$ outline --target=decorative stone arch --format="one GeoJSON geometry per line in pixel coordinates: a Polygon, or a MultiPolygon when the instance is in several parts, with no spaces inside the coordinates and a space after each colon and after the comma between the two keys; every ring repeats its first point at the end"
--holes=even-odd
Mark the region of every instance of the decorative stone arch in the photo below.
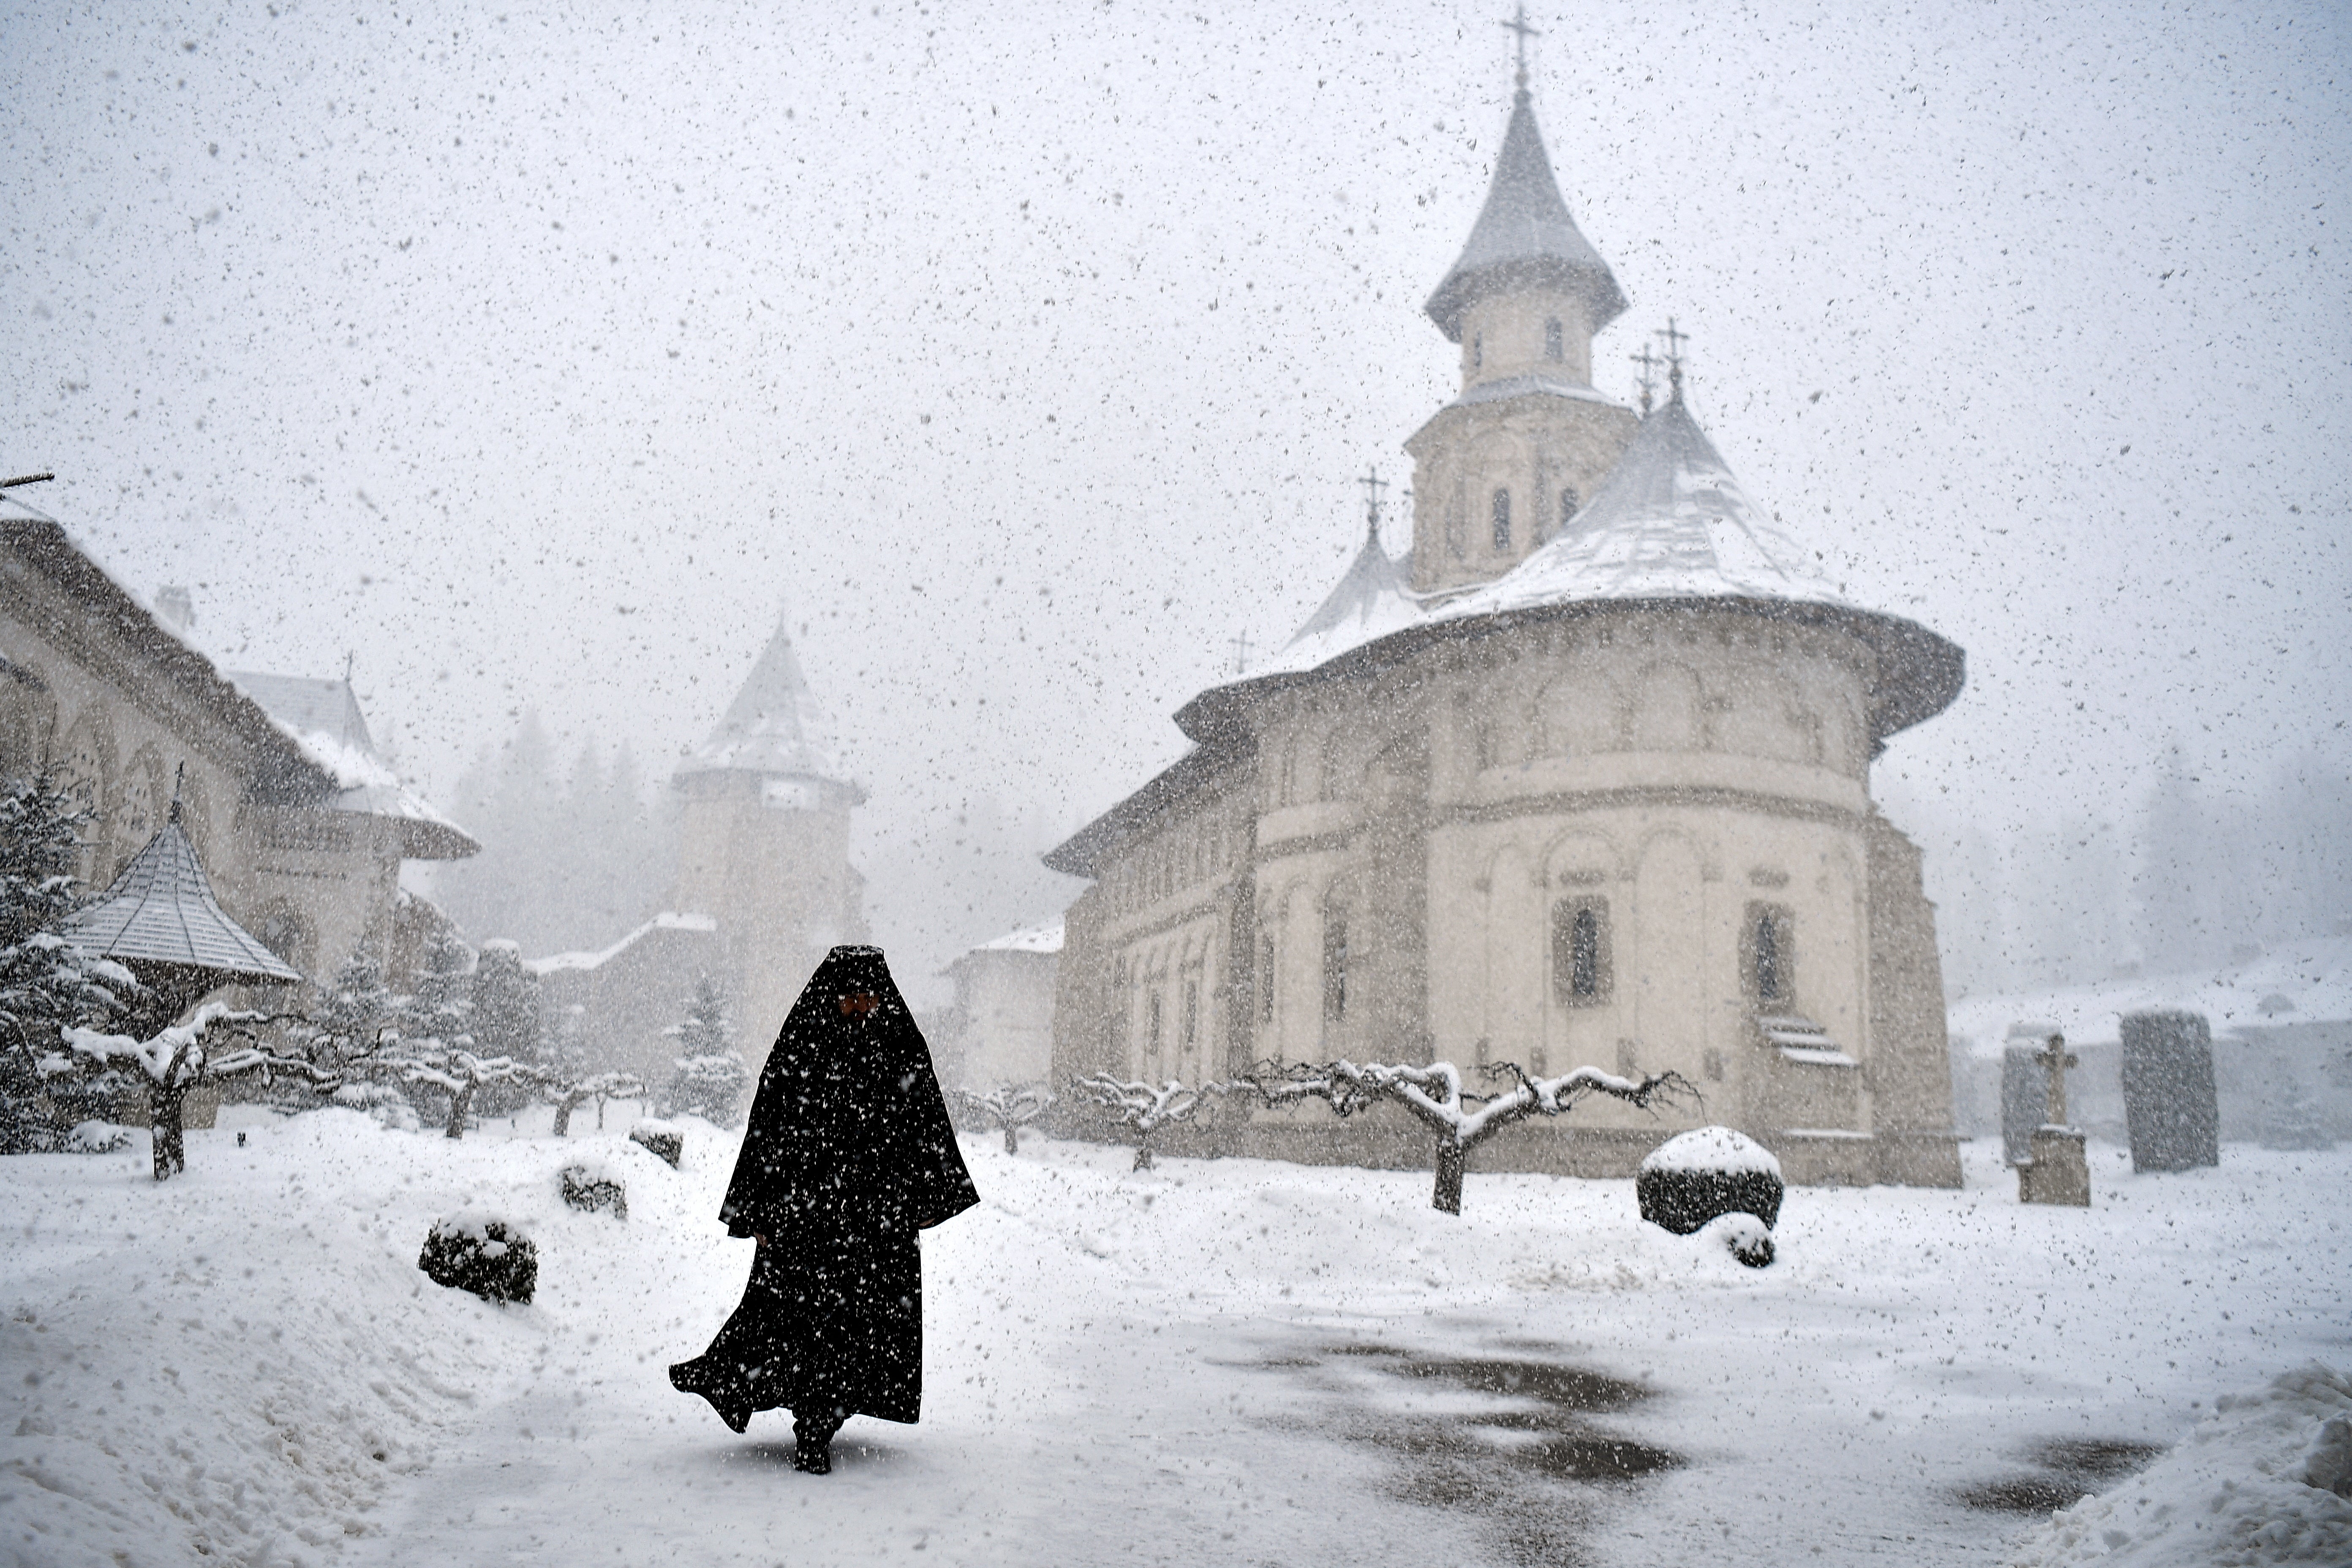
{"type": "Polygon", "coordinates": [[[1628,748],[1640,752],[1695,752],[1706,749],[1706,720],[1703,691],[1698,676],[1689,666],[1675,660],[1659,659],[1644,664],[1633,681],[1628,748]]]}
{"type": "Polygon", "coordinates": [[[1712,731],[1717,750],[1769,760],[1801,763],[1817,761],[1819,746],[1810,717],[1800,700],[1795,683],[1786,674],[1761,662],[1764,651],[1757,649],[1754,657],[1734,667],[1719,695],[1712,731]]]}
{"type": "Polygon", "coordinates": [[[1537,862],[1542,883],[1546,887],[1598,886],[1630,879],[1638,856],[1629,859],[1617,840],[1601,829],[1584,824],[1570,824],[1559,828],[1544,844],[1537,862]],[[1599,872],[1597,878],[1579,874],[1599,872]]]}
{"type": "Polygon", "coordinates": [[[0,787],[7,787],[35,775],[51,760],[56,729],[56,701],[39,668],[0,658],[0,787]]]}
{"type": "Polygon", "coordinates": [[[1624,866],[1622,875],[1628,878],[1638,877],[1643,865],[1661,840],[1674,838],[1682,840],[1690,847],[1698,863],[1703,879],[1710,882],[1721,879],[1723,873],[1719,847],[1709,836],[1682,823],[1666,823],[1651,827],[1641,835],[1624,866]]]}
{"type": "Polygon", "coordinates": [[[93,816],[80,873],[83,882],[100,884],[110,879],[112,863],[108,855],[109,815],[116,773],[114,728],[111,713],[102,702],[93,701],[76,713],[65,727],[54,755],[60,782],[71,801],[93,816]]]}
{"type": "Polygon", "coordinates": [[[115,789],[114,827],[110,836],[118,852],[124,857],[134,854],[165,824],[173,792],[173,777],[160,747],[151,742],[139,746],[122,767],[115,789]]]}
{"type": "Polygon", "coordinates": [[[1574,757],[1622,750],[1624,708],[1615,685],[1596,668],[1588,667],[1567,669],[1544,685],[1532,704],[1543,755],[1574,757]]]}

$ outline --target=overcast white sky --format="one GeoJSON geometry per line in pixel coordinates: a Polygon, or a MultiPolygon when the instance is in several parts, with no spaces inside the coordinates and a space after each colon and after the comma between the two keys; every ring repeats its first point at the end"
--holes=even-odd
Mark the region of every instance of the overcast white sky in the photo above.
{"type": "MultiPolygon", "coordinates": [[[[965,801],[993,796],[1025,854],[1090,817],[1183,749],[1168,714],[1231,666],[1234,637],[1285,637],[1338,575],[1360,528],[1355,475],[1406,471],[1399,444],[1450,395],[1456,353],[1420,313],[1482,201],[1511,89],[1502,5],[1396,4],[1290,17],[1259,5],[695,6],[615,22],[604,5],[302,5],[16,6],[0,14],[2,468],[59,472],[34,499],[134,591],[195,584],[201,642],[233,666],[329,675],[352,653],[369,710],[429,793],[535,706],[558,732],[629,738],[656,770],[709,727],[787,605],[851,773],[872,789],[862,836],[886,943],[965,801]]],[[[2344,443],[2352,413],[2347,13],[2343,6],[2083,6],[1681,5],[1605,0],[1534,10],[1537,110],[1572,209],[1634,304],[1595,346],[1599,384],[1630,397],[1630,354],[1671,313],[1693,335],[1694,406],[1755,499],[1829,558],[1856,600],[1928,623],[1969,650],[1969,691],[1881,763],[1883,784],[2006,825],[2074,808],[2124,815],[2168,739],[2223,784],[2305,747],[2352,768],[2344,443]]]]}

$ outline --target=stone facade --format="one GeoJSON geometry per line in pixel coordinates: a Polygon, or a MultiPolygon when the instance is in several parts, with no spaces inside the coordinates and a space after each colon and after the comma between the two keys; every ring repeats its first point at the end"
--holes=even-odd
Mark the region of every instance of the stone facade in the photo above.
{"type": "MultiPolygon", "coordinates": [[[[1522,93],[1479,230],[1430,311],[1464,346],[1462,395],[1411,438],[1416,502],[1407,626],[1379,605],[1325,605],[1310,626],[1364,626],[1366,640],[1345,647],[1319,630],[1311,654],[1202,695],[1177,715],[1197,749],[1047,858],[1097,882],[1070,910],[1055,1021],[1055,1072],[1202,1081],[1274,1059],[1512,1062],[1540,1075],[1592,1064],[1629,1076],[1672,1069],[1698,1088],[1705,1104],[1660,1117],[1602,1100],[1564,1122],[1519,1127],[1480,1152],[1486,1165],[1622,1175],[1673,1131],[1712,1121],[1741,1128],[1774,1150],[1791,1181],[1958,1183],[1939,968],[1917,851],[1872,805],[1868,764],[1886,734],[1941,709],[1959,689],[1959,652],[1916,626],[1848,606],[1787,563],[1801,552],[1752,514],[1680,399],[1646,420],[1587,386],[1591,328],[1613,313],[1614,283],[1566,218],[1522,93]],[[1513,256],[1512,204],[1547,216],[1549,256],[1513,256]]],[[[1396,1122],[1227,1113],[1178,1144],[1386,1164],[1425,1162],[1423,1140],[1396,1122]]],[[[1360,562],[1349,584],[1382,579],[1360,562]]]]}
{"type": "Polygon", "coordinates": [[[448,858],[475,852],[473,841],[383,780],[341,777],[333,759],[310,751],[88,559],[53,521],[0,519],[0,783],[52,764],[93,818],[80,876],[92,889],[103,889],[163,825],[176,786],[184,826],[224,910],[313,983],[325,982],[362,942],[385,958],[412,947],[401,925],[400,862],[408,858],[448,858]]]}

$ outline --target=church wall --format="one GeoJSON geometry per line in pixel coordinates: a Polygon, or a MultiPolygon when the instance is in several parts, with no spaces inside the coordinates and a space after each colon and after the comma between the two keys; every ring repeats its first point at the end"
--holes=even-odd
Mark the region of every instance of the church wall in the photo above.
{"type": "Polygon", "coordinates": [[[1591,383],[1590,346],[1592,331],[1587,303],[1579,296],[1553,290],[1530,289],[1487,296],[1468,307],[1462,314],[1461,367],[1465,390],[1482,383],[1531,374],[1588,386],[1591,383]]]}
{"type": "MultiPolygon", "coordinates": [[[[9,595],[0,612],[0,653],[16,669],[0,675],[0,777],[16,776],[47,762],[56,765],[69,794],[95,815],[79,875],[93,890],[102,889],[165,821],[177,779],[184,826],[225,911],[315,982],[324,982],[364,940],[384,953],[391,945],[400,852],[395,828],[385,820],[311,805],[269,805],[256,797],[263,759],[209,704],[192,694],[147,650],[56,588],[45,576],[8,560],[9,595]]],[[[226,994],[252,1001],[247,987],[226,994]]]]}
{"type": "Polygon", "coordinates": [[[1614,403],[1538,392],[1484,403],[1449,405],[1405,444],[1414,461],[1414,542],[1411,559],[1412,584],[1419,592],[1485,582],[1499,576],[1563,529],[1561,491],[1573,489],[1575,505],[1589,500],[1624,448],[1638,423],[1633,412],[1614,403]],[[1508,493],[1508,543],[1496,543],[1495,493],[1508,493]]]}

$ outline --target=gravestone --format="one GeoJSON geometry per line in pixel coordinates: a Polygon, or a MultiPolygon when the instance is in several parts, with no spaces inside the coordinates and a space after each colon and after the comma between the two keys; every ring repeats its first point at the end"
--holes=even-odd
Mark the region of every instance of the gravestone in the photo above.
{"type": "Polygon", "coordinates": [[[2135,1172],[2175,1171],[2218,1163],[2219,1112],[2210,1027],[2204,1015],[2184,1011],[2153,1011],[2124,1015],[2121,1020],[2123,1094],[2135,1172]]]}
{"type": "Polygon", "coordinates": [[[2001,1056],[2000,1111],[2005,1162],[2013,1167],[2024,1164],[2031,1159],[2030,1138],[2034,1129],[2043,1124],[2046,1119],[2047,1073],[2040,1058],[2042,1042],[2056,1030],[2054,1026],[2013,1025],[2001,1056]]]}
{"type": "Polygon", "coordinates": [[[2076,1065],[2077,1058],[2066,1051],[2063,1036],[2053,1030],[2033,1059],[2045,1075],[2044,1107],[2045,1121],[2032,1130],[2028,1140],[2028,1161],[2017,1166],[2021,1203],[2084,1206],[2091,1205],[2084,1132],[2066,1124],[2065,1068],[2076,1065]]]}

